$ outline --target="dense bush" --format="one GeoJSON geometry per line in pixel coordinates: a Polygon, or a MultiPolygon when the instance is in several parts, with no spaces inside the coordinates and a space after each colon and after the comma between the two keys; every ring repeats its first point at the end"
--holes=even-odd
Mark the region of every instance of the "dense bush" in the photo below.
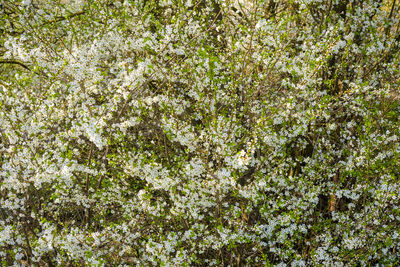
{"type": "Polygon", "coordinates": [[[0,257],[2,265],[97,266],[123,264],[143,266],[262,266],[271,264],[284,266],[331,265],[400,264],[399,149],[399,54],[400,44],[399,3],[394,0],[282,0],[229,2],[220,0],[166,1],[144,0],[67,2],[69,1],[1,1],[0,26],[0,202],[0,257]]]}

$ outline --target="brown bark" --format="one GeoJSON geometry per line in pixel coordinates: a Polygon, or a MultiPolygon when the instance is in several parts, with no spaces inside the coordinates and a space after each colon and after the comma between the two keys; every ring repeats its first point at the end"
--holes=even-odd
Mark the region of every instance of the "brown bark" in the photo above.
{"type": "MultiPolygon", "coordinates": [[[[337,211],[338,207],[338,201],[337,196],[333,193],[330,198],[329,203],[329,212],[337,211]]],[[[340,170],[338,170],[333,179],[333,182],[335,185],[339,183],[340,179],[340,170]]]]}

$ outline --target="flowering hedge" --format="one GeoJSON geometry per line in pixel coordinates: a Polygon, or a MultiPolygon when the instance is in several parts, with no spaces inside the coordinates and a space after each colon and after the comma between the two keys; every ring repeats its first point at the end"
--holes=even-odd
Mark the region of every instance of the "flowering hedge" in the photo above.
{"type": "Polygon", "coordinates": [[[400,219],[399,74],[400,29],[398,0],[314,0],[224,1],[220,0],[166,1],[144,0],[67,2],[69,1],[0,1],[0,260],[2,265],[81,266],[127,265],[148,266],[264,266],[269,264],[282,266],[333,265],[400,264],[400,219]]]}

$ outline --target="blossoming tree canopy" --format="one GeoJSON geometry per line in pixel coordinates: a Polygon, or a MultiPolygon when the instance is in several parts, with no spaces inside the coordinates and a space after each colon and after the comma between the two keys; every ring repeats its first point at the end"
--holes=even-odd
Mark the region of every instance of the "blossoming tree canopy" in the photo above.
{"type": "Polygon", "coordinates": [[[148,266],[224,266],[389,265],[399,265],[400,218],[399,195],[400,152],[399,141],[400,97],[399,93],[400,3],[395,0],[280,0],[225,1],[217,0],[163,0],[87,1],[2,0],[0,4],[0,260],[2,265],[87,266],[127,265],[148,266]]]}

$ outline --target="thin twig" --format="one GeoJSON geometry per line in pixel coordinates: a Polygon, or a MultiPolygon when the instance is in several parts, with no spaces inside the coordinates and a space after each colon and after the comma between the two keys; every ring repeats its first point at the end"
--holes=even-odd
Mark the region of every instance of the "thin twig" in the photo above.
{"type": "Polygon", "coordinates": [[[54,19],[47,21],[40,25],[39,28],[47,24],[58,22],[68,19],[73,18],[73,17],[85,14],[86,11],[79,11],[81,12],[77,12],[66,16],[59,16],[54,19]]]}

